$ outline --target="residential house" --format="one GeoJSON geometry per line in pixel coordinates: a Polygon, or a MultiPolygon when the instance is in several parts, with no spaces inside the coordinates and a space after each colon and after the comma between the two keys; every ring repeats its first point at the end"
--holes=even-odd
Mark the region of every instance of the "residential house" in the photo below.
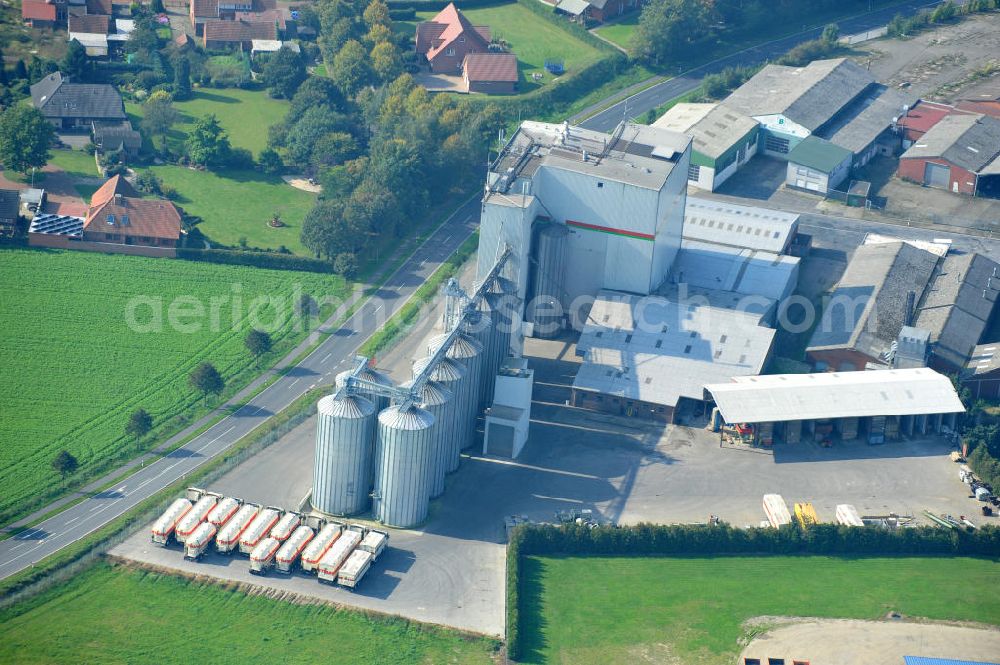
{"type": "Polygon", "coordinates": [[[122,98],[112,85],[104,84],[85,84],[71,83],[69,77],[57,72],[45,77],[30,88],[33,105],[59,130],[77,130],[90,131],[94,121],[119,121],[127,119],[122,98]]]}
{"type": "Polygon", "coordinates": [[[641,8],[641,0],[560,0],[555,6],[555,11],[584,21],[604,22],[641,8]]]}
{"type": "Polygon", "coordinates": [[[88,15],[79,16],[70,16],[68,22],[68,40],[77,42],[84,46],[87,56],[93,58],[107,58],[109,53],[109,43],[108,39],[112,25],[110,16],[104,15],[88,15]]]}
{"type": "Polygon", "coordinates": [[[43,0],[22,0],[22,20],[35,28],[51,28],[55,27],[56,23],[65,20],[65,14],[60,15],[60,6],[65,10],[66,4],[59,5],[47,2],[43,0]]]}
{"type": "Polygon", "coordinates": [[[426,58],[433,73],[458,75],[462,70],[466,56],[472,53],[488,53],[491,40],[490,28],[486,26],[473,26],[454,4],[450,3],[431,20],[418,24],[416,32],[416,52],[426,58]]]}
{"type": "Polygon", "coordinates": [[[232,20],[213,20],[205,23],[203,27],[203,42],[206,49],[211,50],[221,50],[237,47],[243,50],[250,51],[254,40],[274,40],[278,38],[277,27],[274,22],[252,22],[232,20]]]}
{"type": "Polygon", "coordinates": [[[286,7],[284,8],[267,9],[259,12],[236,12],[234,20],[238,21],[255,22],[260,22],[271,21],[275,23],[278,31],[279,39],[285,40],[289,40],[295,37],[296,31],[296,23],[291,17],[291,11],[286,7]]]}
{"type": "Polygon", "coordinates": [[[190,0],[189,11],[189,18],[197,36],[203,36],[205,23],[216,20],[237,20],[238,14],[247,12],[258,13],[276,9],[276,0],[190,0]]]}
{"type": "Polygon", "coordinates": [[[0,237],[9,237],[15,234],[19,217],[20,205],[20,193],[16,190],[12,190],[0,189],[0,237]]]}
{"type": "Polygon", "coordinates": [[[463,78],[468,92],[511,94],[515,92],[519,78],[517,59],[515,55],[508,53],[469,53],[463,63],[463,78]]]}
{"type": "Polygon", "coordinates": [[[963,112],[947,115],[922,135],[900,158],[898,173],[900,177],[932,187],[948,190],[954,193],[976,196],[1000,197],[1000,120],[991,116],[963,112]]]}
{"type": "Polygon", "coordinates": [[[117,122],[96,122],[92,123],[92,140],[101,152],[106,154],[122,152],[126,157],[134,157],[139,154],[142,144],[142,138],[139,132],[134,129],[128,120],[117,122]]]}
{"type": "Polygon", "coordinates": [[[159,199],[144,199],[121,175],[116,175],[99,188],[92,197],[82,229],[82,241],[156,247],[176,247],[180,238],[182,225],[180,213],[171,202],[159,199]]]}

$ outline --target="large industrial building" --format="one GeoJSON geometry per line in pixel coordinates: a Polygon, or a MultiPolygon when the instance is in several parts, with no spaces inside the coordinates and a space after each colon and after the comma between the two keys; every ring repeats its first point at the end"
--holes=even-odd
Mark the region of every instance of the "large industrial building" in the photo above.
{"type": "Polygon", "coordinates": [[[900,158],[898,173],[902,178],[955,193],[977,196],[1000,196],[1000,119],[985,115],[960,112],[947,115],[927,130],[900,158]]]}

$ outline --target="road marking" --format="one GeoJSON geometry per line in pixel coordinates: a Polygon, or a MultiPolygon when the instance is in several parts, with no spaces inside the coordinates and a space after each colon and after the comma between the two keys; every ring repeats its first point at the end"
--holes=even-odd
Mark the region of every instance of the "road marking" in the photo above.
{"type": "Polygon", "coordinates": [[[200,452],[217,441],[224,436],[234,429],[235,429],[236,425],[234,424],[228,429],[217,437],[213,439],[203,446],[195,452],[200,452]]]}
{"type": "Polygon", "coordinates": [[[302,378],[300,376],[293,381],[289,385],[288,387],[291,388],[302,378]]]}
{"type": "Polygon", "coordinates": [[[543,467],[515,462],[510,460],[505,460],[474,455],[462,455],[472,460],[516,467],[522,469],[537,471],[580,478],[598,480],[604,480],[600,476],[543,467]]]}
{"type": "Polygon", "coordinates": [[[322,358],[320,362],[323,363],[324,363],[332,356],[332,352],[328,353],[322,358]]]}

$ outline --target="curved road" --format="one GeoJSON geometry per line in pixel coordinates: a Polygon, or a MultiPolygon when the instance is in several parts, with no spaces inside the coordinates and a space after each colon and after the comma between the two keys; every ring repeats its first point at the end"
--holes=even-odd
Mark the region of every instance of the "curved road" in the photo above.
{"type": "MultiPolygon", "coordinates": [[[[819,27],[798,33],[740,51],[688,71],[643,90],[596,114],[576,123],[586,128],[610,133],[624,117],[635,118],[679,96],[696,89],[705,75],[719,72],[728,67],[757,65],[778,57],[802,42],[817,38],[821,35],[823,28],[819,27]]],[[[910,0],[912,1],[836,22],[842,35],[856,34],[886,25],[897,14],[913,14],[921,9],[935,7],[940,1],[910,0]]]]}
{"type": "MultiPolygon", "coordinates": [[[[357,348],[412,296],[418,287],[450,256],[478,225],[480,206],[476,198],[461,207],[384,283],[380,290],[301,362],[235,412],[226,417],[183,446],[137,471],[113,488],[80,502],[14,537],[0,541],[0,579],[6,578],[102,527],[152,495],[217,456],[318,383],[329,383],[353,356],[357,348]]],[[[639,115],[697,87],[705,74],[716,72],[728,66],[759,63],[781,54],[799,43],[820,35],[820,27],[739,52],[655,85],[580,123],[587,128],[610,132],[628,111],[630,118],[639,115]]],[[[938,2],[915,1],[839,22],[842,34],[855,33],[883,25],[897,13],[913,13],[938,2]]]]}

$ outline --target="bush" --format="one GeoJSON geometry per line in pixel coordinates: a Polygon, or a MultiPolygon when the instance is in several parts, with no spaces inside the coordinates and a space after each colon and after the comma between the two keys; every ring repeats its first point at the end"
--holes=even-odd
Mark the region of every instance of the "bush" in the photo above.
{"type": "Polygon", "coordinates": [[[255,166],[255,162],[252,154],[250,150],[243,148],[231,148],[229,152],[229,156],[226,162],[226,166],[233,169],[240,170],[252,170],[255,166]]]}
{"type": "Polygon", "coordinates": [[[342,253],[337,255],[334,261],[334,272],[343,276],[349,278],[356,274],[358,267],[358,262],[356,256],[350,253],[342,253]]]}
{"type": "Polygon", "coordinates": [[[177,258],[193,261],[198,261],[231,265],[240,265],[271,269],[323,273],[329,274],[334,272],[334,266],[329,262],[317,259],[267,251],[256,251],[182,248],[177,250],[177,258]]]}

